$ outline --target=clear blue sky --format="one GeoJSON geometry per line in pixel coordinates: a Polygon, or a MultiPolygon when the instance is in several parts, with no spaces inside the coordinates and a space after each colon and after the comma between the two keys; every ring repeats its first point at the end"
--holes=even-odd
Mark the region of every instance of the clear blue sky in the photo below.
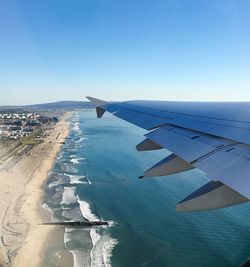
{"type": "Polygon", "coordinates": [[[0,104],[22,104],[55,101],[65,99],[80,100],[89,95],[109,100],[136,99],[197,100],[250,100],[250,0],[199,0],[195,1],[189,0],[123,0],[0,0],[0,104]]]}

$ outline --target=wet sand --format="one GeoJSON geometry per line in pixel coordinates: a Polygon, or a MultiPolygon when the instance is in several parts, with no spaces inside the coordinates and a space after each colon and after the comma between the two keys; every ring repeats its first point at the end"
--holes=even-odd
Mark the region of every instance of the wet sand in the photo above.
{"type": "Polygon", "coordinates": [[[41,144],[36,145],[18,157],[11,158],[0,167],[0,178],[1,182],[0,193],[0,218],[1,222],[0,235],[0,266],[11,266],[18,267],[29,266],[29,267],[41,265],[48,238],[53,231],[55,227],[46,227],[38,224],[44,222],[44,212],[41,208],[43,193],[43,185],[47,178],[48,173],[53,166],[56,157],[65,139],[68,135],[69,129],[69,123],[65,120],[71,115],[67,112],[57,124],[46,130],[47,135],[41,144]]]}

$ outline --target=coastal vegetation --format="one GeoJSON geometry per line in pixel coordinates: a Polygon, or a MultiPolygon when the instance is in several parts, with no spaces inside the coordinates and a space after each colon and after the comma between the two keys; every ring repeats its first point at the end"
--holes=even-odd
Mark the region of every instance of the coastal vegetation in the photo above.
{"type": "Polygon", "coordinates": [[[42,137],[44,133],[44,129],[40,128],[41,129],[38,129],[30,135],[23,137],[20,141],[21,146],[30,145],[35,145],[40,143],[43,142],[42,137]]]}

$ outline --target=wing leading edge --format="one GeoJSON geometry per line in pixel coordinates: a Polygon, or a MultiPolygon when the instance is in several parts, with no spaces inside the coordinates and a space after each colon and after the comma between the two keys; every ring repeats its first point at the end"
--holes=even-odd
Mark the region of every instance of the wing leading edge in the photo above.
{"type": "Polygon", "coordinates": [[[197,168],[205,172],[211,181],[188,196],[177,204],[177,211],[195,211],[215,209],[229,206],[249,201],[250,197],[250,120],[250,103],[212,103],[147,101],[108,102],[91,97],[86,97],[96,106],[97,116],[99,119],[107,111],[118,117],[149,131],[146,135],[146,139],[137,145],[137,150],[142,151],[153,150],[165,148],[173,152],[173,154],[164,159],[146,171],[141,178],[147,177],[164,176],[197,168]]]}

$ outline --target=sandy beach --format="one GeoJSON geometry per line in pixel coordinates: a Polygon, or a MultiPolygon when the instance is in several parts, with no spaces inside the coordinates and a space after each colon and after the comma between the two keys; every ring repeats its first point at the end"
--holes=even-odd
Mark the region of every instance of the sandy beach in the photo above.
{"type": "Polygon", "coordinates": [[[0,218],[1,222],[0,235],[0,266],[12,266],[17,267],[30,266],[40,266],[42,259],[45,245],[51,231],[53,231],[53,227],[46,227],[38,224],[44,222],[44,218],[41,206],[43,194],[43,185],[47,178],[48,174],[54,163],[54,161],[65,139],[68,135],[69,129],[69,124],[66,120],[70,115],[70,113],[66,113],[57,124],[46,130],[46,135],[42,143],[26,149],[22,153],[7,160],[4,164],[0,165],[0,177],[1,181],[0,194],[0,218]]]}

